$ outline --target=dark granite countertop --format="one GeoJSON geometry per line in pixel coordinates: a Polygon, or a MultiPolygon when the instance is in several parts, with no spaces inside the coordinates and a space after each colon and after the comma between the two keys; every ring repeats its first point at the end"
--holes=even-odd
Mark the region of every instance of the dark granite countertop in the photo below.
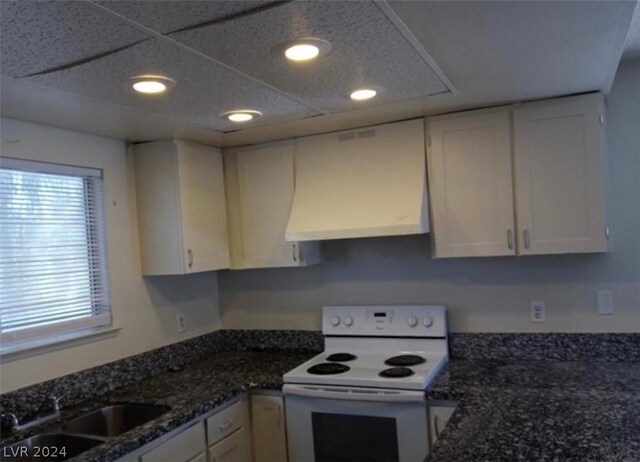
{"type": "Polygon", "coordinates": [[[460,404],[429,455],[428,462],[449,461],[576,461],[619,462],[640,460],[640,362],[555,361],[493,360],[474,359],[470,360],[452,360],[430,388],[427,395],[432,398],[458,400],[460,404]]]}
{"type": "MultiPolygon", "coordinates": [[[[108,404],[133,402],[168,405],[171,410],[159,417],[118,437],[108,441],[70,460],[77,461],[110,461],[115,460],[136,449],[212,410],[248,389],[280,389],[282,385],[282,375],[317,353],[310,352],[222,352],[186,365],[180,372],[167,372],[116,390],[104,396],[99,397],[64,410],[61,419],[67,421],[108,404]]],[[[53,430],[60,422],[46,426],[34,428],[20,435],[3,435],[3,445],[37,433],[53,430]]]]}
{"type": "MultiPolygon", "coordinates": [[[[451,461],[588,461],[607,462],[640,461],[640,362],[616,362],[589,360],[571,361],[475,358],[471,359],[452,359],[427,392],[429,398],[460,401],[459,406],[430,453],[428,462],[451,461]]],[[[64,409],[61,420],[69,420],[108,404],[132,402],[168,405],[172,409],[162,416],[80,455],[74,461],[112,461],[138,448],[212,410],[248,389],[281,389],[283,374],[316,354],[291,349],[279,352],[266,351],[258,352],[242,351],[216,352],[184,365],[181,372],[167,372],[106,392],[95,398],[64,409]]],[[[2,435],[2,445],[31,435],[54,429],[58,422],[48,426],[37,428],[21,435],[2,435]]],[[[49,386],[45,388],[24,402],[40,401],[40,394],[51,391],[49,386]]],[[[164,364],[168,358],[151,356],[152,364],[164,364]]]]}

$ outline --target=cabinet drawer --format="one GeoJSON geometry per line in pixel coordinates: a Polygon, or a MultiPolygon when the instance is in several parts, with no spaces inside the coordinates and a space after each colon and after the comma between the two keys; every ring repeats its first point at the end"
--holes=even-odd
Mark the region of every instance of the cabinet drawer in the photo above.
{"type": "Polygon", "coordinates": [[[241,400],[207,419],[207,440],[208,446],[215,444],[223,438],[229,435],[244,425],[248,424],[246,416],[246,410],[247,404],[246,400],[241,400]]]}
{"type": "Polygon", "coordinates": [[[204,453],[201,453],[194,458],[189,461],[190,462],[207,462],[207,456],[206,452],[202,452],[204,453]]]}
{"type": "Polygon", "coordinates": [[[241,427],[241,429],[214,445],[210,447],[207,451],[209,462],[251,462],[251,455],[248,441],[245,429],[241,427]]]}
{"type": "Polygon", "coordinates": [[[202,422],[198,423],[160,445],[141,457],[141,462],[164,462],[168,461],[179,462],[186,462],[206,449],[204,426],[202,422]]]}

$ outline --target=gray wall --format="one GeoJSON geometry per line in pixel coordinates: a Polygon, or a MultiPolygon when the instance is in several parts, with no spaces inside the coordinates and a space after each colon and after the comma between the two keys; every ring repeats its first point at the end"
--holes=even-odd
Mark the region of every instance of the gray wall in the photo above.
{"type": "Polygon", "coordinates": [[[309,268],[234,271],[219,272],[222,325],[226,328],[319,329],[321,306],[330,304],[419,303],[443,304],[450,309],[451,331],[524,332],[640,332],[640,60],[621,64],[613,89],[607,99],[610,179],[610,212],[615,248],[609,254],[431,260],[429,235],[332,241],[324,243],[325,263],[309,268]],[[616,314],[605,316],[596,314],[595,290],[613,290],[616,314]],[[545,325],[529,323],[529,300],[546,300],[548,321],[545,325]]]}

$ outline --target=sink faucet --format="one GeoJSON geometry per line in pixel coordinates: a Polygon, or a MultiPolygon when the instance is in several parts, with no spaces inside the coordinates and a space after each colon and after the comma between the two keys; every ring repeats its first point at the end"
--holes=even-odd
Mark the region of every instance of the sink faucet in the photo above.
{"type": "Polygon", "coordinates": [[[20,424],[19,420],[14,413],[2,413],[1,418],[2,428],[6,428],[14,432],[26,430],[32,427],[40,425],[60,417],[60,402],[62,397],[50,396],[39,406],[35,419],[24,424],[20,424]]]}

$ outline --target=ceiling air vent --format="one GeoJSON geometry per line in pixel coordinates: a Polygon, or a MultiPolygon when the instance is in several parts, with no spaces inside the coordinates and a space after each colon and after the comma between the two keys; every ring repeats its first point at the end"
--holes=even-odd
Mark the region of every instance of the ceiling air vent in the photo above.
{"type": "Polygon", "coordinates": [[[376,136],[376,130],[374,129],[368,129],[370,130],[366,130],[358,132],[357,135],[359,139],[366,138],[372,138],[376,136]]]}
{"type": "Polygon", "coordinates": [[[354,140],[356,139],[356,135],[355,132],[349,132],[345,133],[342,133],[338,135],[338,140],[341,141],[347,141],[354,140]]]}

